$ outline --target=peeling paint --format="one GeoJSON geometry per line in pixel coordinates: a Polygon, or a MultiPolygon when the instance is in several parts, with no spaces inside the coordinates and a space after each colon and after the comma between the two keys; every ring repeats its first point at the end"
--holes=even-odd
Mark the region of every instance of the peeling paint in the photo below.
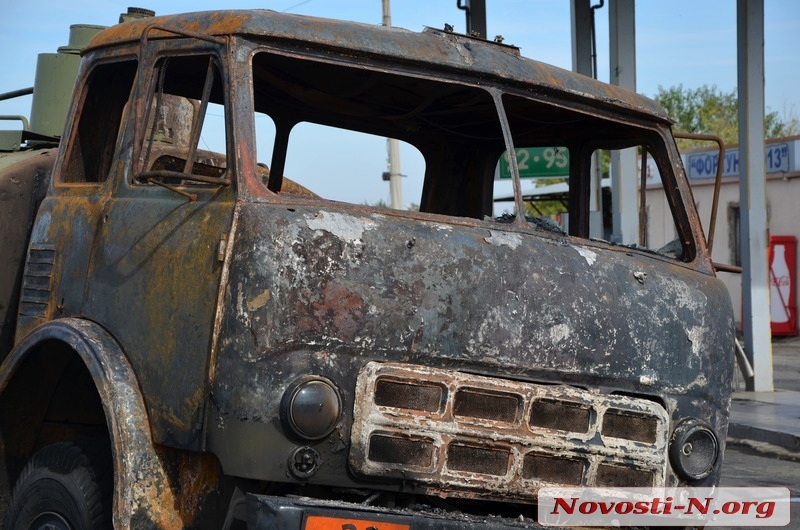
{"type": "Polygon", "coordinates": [[[597,254],[585,247],[577,246],[572,246],[586,261],[590,266],[594,265],[597,259],[597,254]]]}
{"type": "Polygon", "coordinates": [[[515,250],[521,243],[521,236],[518,234],[495,231],[490,231],[490,236],[485,238],[486,242],[493,245],[503,246],[507,246],[515,250]]]}
{"type": "Polygon", "coordinates": [[[247,303],[248,310],[252,312],[257,310],[265,306],[269,301],[272,295],[270,289],[265,289],[262,293],[258,295],[247,303]]]}
{"type": "Polygon", "coordinates": [[[554,343],[558,343],[563,341],[567,339],[570,334],[570,329],[568,325],[564,324],[558,324],[560,325],[553,326],[550,330],[550,335],[551,339],[554,343]]]}
{"type": "Polygon", "coordinates": [[[694,326],[686,331],[687,338],[692,344],[692,352],[699,357],[708,347],[704,344],[705,330],[703,327],[698,326],[694,326]]]}
{"type": "Polygon", "coordinates": [[[320,211],[319,214],[312,218],[307,218],[306,223],[310,229],[315,230],[327,231],[339,238],[349,242],[353,242],[360,241],[365,230],[375,230],[376,224],[374,221],[360,217],[334,212],[320,211]]]}

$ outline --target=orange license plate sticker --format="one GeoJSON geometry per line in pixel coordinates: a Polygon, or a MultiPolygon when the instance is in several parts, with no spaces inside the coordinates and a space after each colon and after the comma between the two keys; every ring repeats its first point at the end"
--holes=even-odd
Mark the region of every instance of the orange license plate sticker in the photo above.
{"type": "Polygon", "coordinates": [[[349,519],[311,515],[306,518],[304,530],[410,530],[411,526],[408,524],[402,524],[374,521],[358,519],[349,519]]]}

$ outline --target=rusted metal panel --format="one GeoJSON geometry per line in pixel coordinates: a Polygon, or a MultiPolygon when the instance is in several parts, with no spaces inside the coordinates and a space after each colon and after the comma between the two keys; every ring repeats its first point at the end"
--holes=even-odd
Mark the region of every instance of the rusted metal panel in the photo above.
{"type": "Polygon", "coordinates": [[[244,332],[232,335],[241,357],[255,361],[267,357],[273,348],[291,344],[347,345],[357,343],[360,349],[399,350],[412,354],[426,349],[446,358],[466,358],[504,370],[508,363],[530,370],[557,371],[567,377],[584,372],[583,363],[594,359],[602,370],[595,375],[645,388],[657,382],[689,387],[706,364],[702,354],[731,328],[713,323],[708,304],[725,307],[727,294],[714,279],[664,259],[597,242],[578,240],[542,231],[516,229],[500,223],[461,220],[459,225],[358,209],[253,204],[242,207],[229,287],[232,309],[226,320],[244,332]],[[666,353],[688,360],[688,366],[676,366],[666,353]]]}
{"type": "Polygon", "coordinates": [[[0,153],[0,297],[0,362],[7,355],[11,348],[16,324],[16,316],[22,285],[22,276],[27,245],[37,209],[47,190],[56,152],[55,148],[40,150],[10,153],[0,153]]]}
{"type": "Polygon", "coordinates": [[[81,313],[105,326],[125,346],[126,352],[135,368],[148,406],[155,440],[184,448],[199,448],[206,387],[207,362],[222,264],[218,258],[220,241],[227,237],[234,204],[226,196],[210,198],[210,190],[195,203],[169,190],[141,188],[128,198],[109,201],[103,210],[103,222],[96,234],[89,273],[93,279],[87,287],[81,313]]]}
{"type": "Polygon", "coordinates": [[[54,255],[53,282],[44,314],[21,314],[18,325],[22,336],[46,319],[62,316],[81,315],[101,324],[123,343],[145,393],[156,440],[169,440],[183,447],[199,443],[209,342],[213,323],[221,263],[217,259],[219,241],[226,236],[233,202],[223,200],[210,205],[205,201],[193,203],[167,190],[144,190],[139,198],[105,202],[105,189],[101,186],[91,190],[63,189],[44,201],[40,209],[39,231],[32,239],[32,248],[45,248],[54,255]],[[69,218],[71,223],[53,221],[69,218]]]}
{"type": "MultiPolygon", "coordinates": [[[[57,201],[51,195],[44,199],[39,209],[35,228],[31,236],[30,247],[53,254],[53,266],[49,274],[51,281],[45,287],[48,294],[47,299],[38,299],[37,304],[45,306],[42,311],[31,312],[21,311],[17,324],[18,339],[24,337],[38,325],[54,317],[79,314],[85,289],[86,273],[91,252],[92,237],[100,209],[97,201],[87,201],[83,193],[74,193],[66,192],[57,201]],[[69,218],[69,223],[61,221],[69,218]]],[[[29,253],[28,259],[36,259],[37,255],[29,253]]],[[[28,267],[36,265],[32,262],[28,267]]]]}
{"type": "MultiPolygon", "coordinates": [[[[242,424],[265,422],[278,415],[277,404],[286,385],[301,374],[321,374],[342,386],[346,408],[357,407],[353,382],[367,360],[400,362],[510,379],[602,388],[605,393],[646,396],[662,405],[672,422],[689,415],[707,419],[724,440],[732,363],[731,353],[718,347],[733,340],[730,313],[714,309],[730,305],[728,294],[714,279],[672,262],[600,243],[477,221],[454,224],[362,209],[254,204],[242,206],[234,247],[221,334],[213,392],[218,424],[210,447],[228,443],[230,461],[222,457],[224,467],[252,475],[284,472],[252,449],[234,435],[242,424]]],[[[327,461],[336,469],[346,455],[330,454],[327,461]]],[[[344,444],[353,418],[346,415],[342,428],[344,444]]],[[[678,482],[670,471],[666,483],[678,482]]]]}

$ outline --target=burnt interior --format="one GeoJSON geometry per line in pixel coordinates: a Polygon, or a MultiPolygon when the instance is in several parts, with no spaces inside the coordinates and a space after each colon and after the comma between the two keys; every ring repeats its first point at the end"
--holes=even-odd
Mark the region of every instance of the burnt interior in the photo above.
{"type": "MultiPolygon", "coordinates": [[[[401,140],[417,148],[425,159],[425,174],[419,211],[453,216],[483,219],[493,214],[493,186],[498,159],[506,150],[500,111],[491,93],[474,79],[463,80],[453,73],[422,70],[410,65],[382,65],[377,60],[368,67],[365,62],[321,52],[316,60],[269,52],[258,52],[252,58],[254,110],[271,116],[277,131],[268,186],[274,192],[280,192],[290,132],[295,124],[306,122],[401,140]]],[[[547,89],[533,91],[508,85],[501,101],[515,147],[567,146],[571,157],[569,208],[571,236],[589,237],[588,206],[590,157],[595,150],[646,146],[648,154],[655,150],[650,146],[664,144],[657,131],[633,119],[624,121],[603,115],[602,105],[589,106],[565,99],[565,93],[547,89]]],[[[657,152],[658,165],[664,164],[666,154],[657,152]]],[[[668,163],[662,175],[669,174],[668,163]]],[[[674,196],[670,205],[676,211],[674,196]]]]}

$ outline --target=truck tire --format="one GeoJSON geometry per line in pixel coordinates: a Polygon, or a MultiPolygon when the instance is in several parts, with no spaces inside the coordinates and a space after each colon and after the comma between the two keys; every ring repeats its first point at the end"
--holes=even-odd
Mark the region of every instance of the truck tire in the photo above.
{"type": "Polygon", "coordinates": [[[83,530],[111,528],[111,506],[112,472],[109,450],[96,443],[85,443],[61,442],[43,448],[32,456],[18,478],[13,491],[5,524],[6,530],[83,530]]]}

